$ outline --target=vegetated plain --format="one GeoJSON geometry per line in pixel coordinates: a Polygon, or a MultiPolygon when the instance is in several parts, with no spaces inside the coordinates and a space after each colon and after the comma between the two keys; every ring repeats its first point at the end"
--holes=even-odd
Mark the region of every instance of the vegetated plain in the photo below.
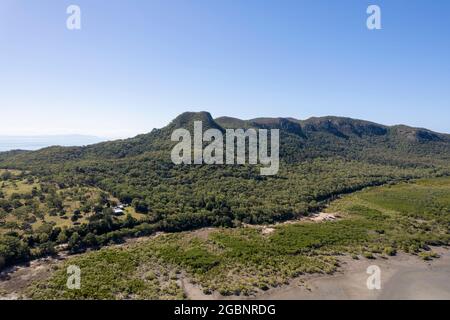
{"type": "Polygon", "coordinates": [[[106,248],[72,258],[60,265],[50,278],[34,284],[26,294],[36,299],[124,299],[179,299],[185,296],[178,280],[186,276],[194,283],[199,284],[205,293],[217,292],[223,295],[249,295],[288,283],[291,279],[305,273],[331,273],[339,267],[339,257],[345,254],[357,259],[372,259],[392,256],[401,251],[420,256],[424,261],[438,257],[428,246],[450,244],[450,177],[398,184],[394,186],[371,187],[333,201],[327,208],[327,212],[338,214],[340,218],[334,221],[316,222],[306,220],[274,226],[275,231],[269,234],[262,233],[264,226],[205,230],[161,235],[144,241],[122,247],[106,248]],[[66,269],[67,265],[78,265],[83,271],[83,284],[80,291],[66,289],[67,276],[66,269]]]}
{"type": "Polygon", "coordinates": [[[433,253],[422,252],[427,245],[447,243],[448,228],[447,183],[445,176],[450,175],[450,136],[423,129],[400,126],[389,127],[365,121],[346,118],[328,117],[299,120],[288,118],[264,118],[245,120],[225,117],[213,119],[208,112],[182,114],[165,127],[130,139],[107,142],[84,147],[52,147],[32,152],[17,150],[0,154],[0,268],[67,250],[71,253],[79,253],[113,244],[120,244],[130,237],[151,236],[158,232],[181,232],[207,227],[222,228],[206,237],[195,237],[186,233],[178,233],[156,238],[145,248],[87,253],[79,258],[111,262],[105,266],[113,266],[121,256],[131,269],[141,265],[154,267],[138,269],[136,273],[139,277],[123,278],[121,268],[111,274],[106,272],[89,273],[102,281],[104,275],[115,281],[104,283],[104,290],[84,291],[80,297],[131,297],[156,298],[180,296],[177,272],[187,272],[209,292],[213,290],[226,294],[251,294],[258,288],[263,289],[283,283],[303,272],[331,272],[336,269],[336,254],[352,250],[369,258],[378,252],[393,254],[397,250],[419,253],[432,259],[433,253]],[[242,165],[175,165],[170,161],[171,133],[177,128],[192,129],[194,120],[202,120],[204,129],[249,128],[280,129],[280,172],[275,176],[260,176],[258,166],[242,165]],[[322,209],[331,201],[345,194],[353,194],[335,202],[326,210],[339,211],[344,217],[333,223],[288,225],[265,237],[256,229],[239,227],[249,224],[269,224],[302,218],[322,209]],[[390,189],[375,199],[364,198],[365,188],[388,185],[380,188],[402,188],[394,199],[390,189]],[[125,205],[124,215],[116,215],[113,208],[120,203],[125,205]],[[417,179],[432,179],[415,184],[412,190],[404,183],[417,179]],[[115,282],[120,276],[125,280],[118,287],[115,282]],[[161,270],[153,274],[145,274],[155,268],[161,270]],[[153,282],[145,282],[147,275],[153,282]]]}

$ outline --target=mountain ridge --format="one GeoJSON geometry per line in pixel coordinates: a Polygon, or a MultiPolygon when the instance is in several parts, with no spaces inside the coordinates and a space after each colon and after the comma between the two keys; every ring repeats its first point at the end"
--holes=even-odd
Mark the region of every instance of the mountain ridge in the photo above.
{"type": "Polygon", "coordinates": [[[450,152],[450,135],[436,132],[422,128],[416,128],[403,125],[388,126],[369,121],[337,116],[313,117],[303,120],[288,117],[268,118],[257,118],[246,120],[230,117],[219,117],[214,119],[210,113],[206,111],[200,112],[183,112],[164,127],[131,138],[108,141],[80,147],[69,147],[53,146],[34,151],[26,152],[0,153],[0,165],[5,162],[23,164],[37,162],[42,163],[46,161],[57,162],[94,159],[121,159],[139,156],[145,154],[154,155],[162,152],[166,153],[174,144],[170,139],[172,132],[177,128],[185,128],[192,131],[194,121],[202,121],[204,130],[211,128],[222,130],[242,128],[269,129],[279,129],[281,134],[281,147],[285,147],[281,152],[281,157],[289,161],[297,161],[310,157],[338,155],[346,157],[349,153],[356,158],[364,157],[364,154],[377,147],[380,151],[392,154],[402,149],[408,153],[432,154],[436,152],[446,154],[450,152]],[[420,149],[415,153],[414,148],[420,149]]]}

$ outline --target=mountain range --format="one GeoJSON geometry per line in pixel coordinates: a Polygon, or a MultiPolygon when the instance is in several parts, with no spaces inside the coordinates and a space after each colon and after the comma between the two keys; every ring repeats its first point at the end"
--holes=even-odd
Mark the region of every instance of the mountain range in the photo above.
{"type": "MultiPolygon", "coordinates": [[[[163,152],[168,153],[173,144],[170,140],[171,133],[177,128],[186,128],[192,130],[194,121],[202,121],[204,130],[214,128],[222,130],[242,128],[273,129],[280,129],[281,139],[281,158],[289,162],[318,157],[336,156],[353,159],[364,159],[371,162],[385,161],[391,163],[413,164],[428,165],[430,155],[439,155],[432,160],[443,164],[448,163],[450,150],[450,135],[435,132],[426,129],[409,127],[404,125],[388,126],[367,121],[341,117],[315,117],[304,120],[299,120],[292,118],[259,118],[248,120],[244,120],[228,117],[213,118],[209,112],[185,112],[176,118],[167,126],[133,138],[104,142],[81,147],[65,147],[55,146],[31,152],[18,152],[0,153],[0,159],[12,159],[16,164],[26,165],[35,162],[59,162],[69,160],[104,159],[117,159],[130,158],[142,155],[163,152]]],[[[71,142],[66,141],[66,145],[71,142]]]]}
{"type": "Polygon", "coordinates": [[[12,168],[26,170],[44,181],[56,183],[61,187],[93,186],[111,194],[124,203],[133,203],[149,212],[151,221],[163,221],[165,230],[182,230],[204,225],[231,225],[238,221],[250,223],[262,223],[288,219],[317,209],[336,196],[371,186],[425,177],[450,175],[450,135],[401,125],[387,126],[367,121],[338,117],[317,117],[304,120],[289,118],[259,118],[248,120],[225,117],[214,119],[209,112],[185,112],[164,127],[129,139],[111,141],[80,147],[50,147],[34,151],[12,151],[0,154],[0,168],[12,168]],[[247,165],[174,165],[170,158],[171,149],[176,144],[169,139],[174,129],[181,128],[192,130],[194,121],[202,120],[204,130],[211,128],[222,130],[234,128],[280,129],[280,171],[275,177],[261,177],[257,166],[247,165]]]}

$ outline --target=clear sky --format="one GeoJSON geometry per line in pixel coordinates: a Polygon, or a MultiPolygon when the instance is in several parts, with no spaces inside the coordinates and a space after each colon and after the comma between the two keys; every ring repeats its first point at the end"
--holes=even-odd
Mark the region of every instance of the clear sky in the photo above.
{"type": "Polygon", "coordinates": [[[312,116],[335,115],[365,119],[386,124],[402,123],[450,133],[450,0],[370,0],[292,0],[126,0],[0,0],[0,134],[57,134],[76,133],[115,137],[124,137],[146,132],[155,127],[162,127],[181,112],[207,110],[215,117],[226,115],[244,118],[267,116],[289,116],[302,119],[312,116]],[[369,31],[366,26],[368,4],[378,4],[382,11],[382,30],[369,31]],[[71,4],[80,5],[82,30],[71,31],[66,28],[66,8],[71,4]]]}

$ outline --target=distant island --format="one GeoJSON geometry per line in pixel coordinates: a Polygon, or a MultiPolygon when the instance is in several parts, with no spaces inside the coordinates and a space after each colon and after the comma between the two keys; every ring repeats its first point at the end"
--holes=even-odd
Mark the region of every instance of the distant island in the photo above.
{"type": "Polygon", "coordinates": [[[63,146],[81,146],[93,144],[107,140],[107,139],[95,136],[74,134],[70,135],[40,135],[32,136],[34,135],[20,136],[16,135],[12,136],[4,135],[0,135],[0,152],[14,150],[36,150],[47,147],[56,145],[63,146]]]}

